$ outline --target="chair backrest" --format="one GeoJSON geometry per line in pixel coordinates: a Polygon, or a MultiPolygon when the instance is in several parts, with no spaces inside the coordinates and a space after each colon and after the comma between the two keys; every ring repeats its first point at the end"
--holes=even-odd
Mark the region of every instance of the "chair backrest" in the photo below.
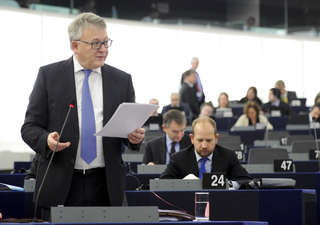
{"type": "Polygon", "coordinates": [[[286,131],[270,131],[269,130],[267,139],[270,140],[281,140],[281,138],[285,138],[289,137],[289,133],[286,131]]]}
{"type": "MultiPolygon", "coordinates": [[[[312,141],[306,140],[308,141],[294,141],[292,144],[292,152],[295,153],[307,153],[311,150],[316,148],[316,143],[313,139],[312,141]]],[[[318,146],[320,146],[320,141],[318,141],[318,146]]]]}
{"type": "Polygon", "coordinates": [[[156,138],[158,138],[164,135],[164,132],[162,130],[158,130],[150,131],[152,130],[147,130],[145,134],[145,136],[144,141],[147,142],[148,142],[156,138]]]}
{"type": "Polygon", "coordinates": [[[292,142],[308,141],[314,141],[314,137],[311,135],[290,135],[288,138],[288,145],[292,145],[294,143],[292,142]]]}
{"type": "Polygon", "coordinates": [[[222,146],[226,147],[232,150],[240,150],[241,140],[240,136],[230,135],[222,135],[224,136],[219,136],[218,140],[218,144],[222,146]]]}
{"type": "Polygon", "coordinates": [[[248,164],[273,164],[274,160],[277,159],[289,159],[289,157],[288,153],[286,149],[278,148],[251,148],[248,155],[248,164]]]}

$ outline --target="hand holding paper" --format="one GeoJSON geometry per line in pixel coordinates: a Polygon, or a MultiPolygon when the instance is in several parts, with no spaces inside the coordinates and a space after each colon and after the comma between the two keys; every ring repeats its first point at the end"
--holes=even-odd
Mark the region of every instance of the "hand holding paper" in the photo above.
{"type": "Polygon", "coordinates": [[[137,129],[131,133],[128,134],[128,138],[130,143],[135,144],[141,143],[143,141],[145,134],[145,129],[143,128],[139,128],[137,129]]]}

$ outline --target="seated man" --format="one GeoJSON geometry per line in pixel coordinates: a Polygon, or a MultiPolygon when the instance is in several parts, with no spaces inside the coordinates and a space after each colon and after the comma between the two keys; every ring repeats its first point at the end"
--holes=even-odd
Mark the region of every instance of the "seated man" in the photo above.
{"type": "Polygon", "coordinates": [[[290,104],[292,100],[298,99],[297,98],[296,92],[292,91],[287,91],[285,87],[285,84],[283,80],[278,80],[275,84],[275,88],[278,88],[280,90],[281,96],[281,100],[285,103],[286,103],[290,104]]]}
{"type": "Polygon", "coordinates": [[[180,97],[178,93],[172,93],[170,97],[171,104],[167,105],[162,108],[162,110],[161,114],[163,115],[167,112],[172,109],[176,109],[184,112],[187,120],[187,124],[191,124],[192,118],[192,114],[188,105],[180,102],[180,97]]]}
{"type": "Polygon", "coordinates": [[[160,178],[165,179],[181,179],[190,174],[201,177],[203,175],[199,173],[201,167],[205,167],[205,172],[223,172],[229,180],[247,180],[251,179],[245,169],[240,164],[234,152],[230,150],[217,145],[218,137],[215,121],[208,117],[200,117],[194,121],[192,125],[192,134],[190,134],[192,145],[185,150],[177,153],[172,156],[170,162],[160,178]]]}
{"type": "Polygon", "coordinates": [[[315,105],[314,105],[311,110],[309,114],[309,119],[310,123],[315,122],[316,122],[320,123],[320,103],[319,103],[315,105]]]}
{"type": "Polygon", "coordinates": [[[144,127],[148,127],[151,130],[160,130],[160,128],[162,124],[162,116],[159,112],[158,114],[159,105],[159,101],[157,99],[153,98],[151,100],[150,98],[149,104],[152,104],[157,106],[157,107],[152,113],[152,114],[145,123],[144,126],[144,127]]]}
{"type": "Polygon", "coordinates": [[[202,104],[200,108],[200,113],[199,117],[201,116],[205,116],[209,117],[214,118],[214,107],[212,103],[210,102],[206,102],[202,104]]]}
{"type": "Polygon", "coordinates": [[[186,125],[186,119],[184,115],[181,111],[177,110],[170,110],[164,114],[162,128],[166,135],[158,138],[151,141],[146,145],[145,152],[143,159],[143,163],[150,165],[159,164],[168,164],[170,157],[173,153],[178,152],[182,149],[187,147],[191,145],[190,138],[184,134],[184,130],[186,125]]]}
{"type": "Polygon", "coordinates": [[[272,115],[272,111],[280,111],[282,117],[283,116],[289,116],[289,115],[291,112],[290,106],[286,103],[284,103],[281,99],[281,93],[279,89],[275,88],[271,88],[269,94],[269,102],[264,104],[263,104],[262,108],[263,112],[267,113],[272,115]]]}

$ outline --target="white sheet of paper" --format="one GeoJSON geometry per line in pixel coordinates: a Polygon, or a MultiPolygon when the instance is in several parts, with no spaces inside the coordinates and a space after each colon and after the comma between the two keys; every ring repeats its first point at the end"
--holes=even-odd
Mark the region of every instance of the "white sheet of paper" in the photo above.
{"type": "Polygon", "coordinates": [[[115,112],[111,118],[103,128],[103,129],[96,133],[96,136],[113,137],[127,138],[129,133],[133,132],[136,128],[141,128],[143,125],[151,115],[153,111],[158,107],[152,104],[125,103],[120,104],[115,112]]]}

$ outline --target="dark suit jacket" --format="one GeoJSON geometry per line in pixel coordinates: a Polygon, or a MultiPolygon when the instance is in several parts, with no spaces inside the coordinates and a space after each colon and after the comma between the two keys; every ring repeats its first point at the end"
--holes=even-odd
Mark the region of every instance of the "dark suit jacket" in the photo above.
{"type": "Polygon", "coordinates": [[[278,107],[277,106],[273,106],[271,103],[271,102],[266,103],[262,105],[262,109],[265,113],[269,113],[274,110],[280,110],[281,114],[281,116],[288,116],[291,112],[290,106],[287,104],[281,101],[280,102],[280,103],[278,107]]]}
{"type": "Polygon", "coordinates": [[[292,100],[293,100],[297,99],[296,92],[292,91],[287,91],[288,104],[289,103],[290,104],[292,100]]]}
{"type": "MultiPolygon", "coordinates": [[[[75,106],[71,111],[60,141],[63,142],[70,141],[72,146],[62,151],[56,152],[42,189],[39,200],[39,206],[46,207],[64,204],[68,194],[71,184],[79,140],[79,124],[77,108],[76,93],[73,60],[71,57],[70,59],[41,67],[38,74],[35,84],[31,93],[24,123],[21,129],[22,138],[32,149],[40,155],[39,160],[39,168],[37,175],[36,191],[38,190],[40,181],[42,180],[52,152],[47,145],[47,137],[50,132],[57,131],[59,132],[67,113],[69,104],[73,102],[75,106]]],[[[102,73],[103,97],[103,124],[105,125],[114,113],[119,104],[126,102],[134,102],[135,96],[131,76],[126,73],[108,65],[104,65],[101,69],[102,73]]],[[[105,163],[106,182],[108,188],[110,203],[115,206],[122,205],[125,185],[125,168],[121,156],[121,149],[122,145],[127,139],[103,137],[103,148],[105,163]]]]}
{"type": "MultiPolygon", "coordinates": [[[[205,102],[205,95],[203,91],[202,94],[202,95],[201,99],[198,99],[197,97],[198,103],[200,106],[205,102]]],[[[184,80],[184,74],[182,74],[180,82],[181,86],[183,86],[184,80]]],[[[192,87],[194,88],[196,93],[197,93],[198,89],[197,88],[197,83],[194,83],[196,84],[192,87]]],[[[200,76],[199,75],[196,71],[196,76],[200,76]]]]}
{"type": "MultiPolygon", "coordinates": [[[[180,103],[179,110],[184,112],[187,120],[187,123],[190,124],[192,119],[192,114],[190,110],[189,105],[184,103],[180,103]]],[[[161,113],[162,115],[166,113],[167,112],[172,109],[176,109],[176,107],[172,107],[170,103],[169,105],[167,105],[162,108],[162,112],[161,113]]]]}
{"type": "MultiPolygon", "coordinates": [[[[156,164],[166,164],[166,155],[168,150],[167,147],[166,139],[166,135],[163,136],[155,139],[147,143],[143,159],[143,163],[148,164],[146,163],[153,162],[156,164]]],[[[189,136],[185,134],[184,136],[179,143],[180,145],[180,151],[191,145],[191,141],[189,136]]]]}
{"type": "MultiPolygon", "coordinates": [[[[234,152],[233,151],[222,147],[217,144],[213,152],[212,163],[212,168],[211,172],[223,172],[229,180],[244,180],[251,179],[248,174],[246,170],[241,166],[234,152]]],[[[192,145],[185,150],[174,154],[171,158],[170,162],[165,170],[162,174],[160,178],[165,179],[181,179],[189,174],[193,174],[198,177],[199,173],[198,163],[197,163],[193,145],[192,145]]]]}
{"type": "Polygon", "coordinates": [[[199,115],[200,111],[200,107],[196,94],[196,89],[193,89],[195,88],[189,86],[187,83],[183,83],[183,84],[180,90],[180,101],[183,103],[188,104],[188,105],[190,108],[193,115],[193,118],[195,118],[199,115]]]}

